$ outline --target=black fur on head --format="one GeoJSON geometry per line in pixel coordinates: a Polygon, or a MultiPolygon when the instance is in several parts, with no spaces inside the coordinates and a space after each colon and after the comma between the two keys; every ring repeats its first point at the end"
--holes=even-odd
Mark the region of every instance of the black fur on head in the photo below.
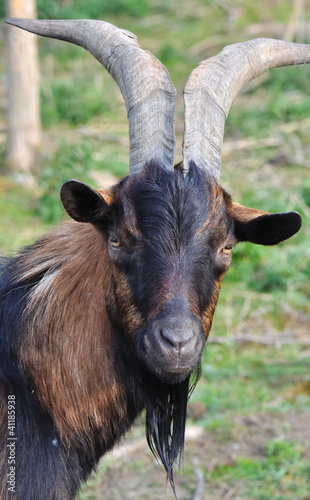
{"type": "MultiPolygon", "coordinates": [[[[120,189],[123,212],[124,229],[131,228],[131,239],[134,243],[128,266],[128,258],[116,261],[115,282],[120,284],[122,277],[119,270],[124,261],[127,267],[124,271],[131,293],[133,309],[139,312],[141,321],[133,335],[139,360],[164,383],[177,383],[185,380],[200,362],[201,355],[210,326],[208,318],[212,317],[212,313],[218,292],[219,280],[229,265],[230,260],[217,255],[217,249],[225,240],[232,221],[226,212],[225,196],[216,182],[193,164],[188,175],[184,176],[182,171],[176,168],[174,172],[168,172],[155,163],[150,163],[139,176],[126,179],[120,189]],[[173,344],[174,340],[182,345],[179,358],[173,344]],[[214,218],[209,217],[214,212],[214,218]]],[[[119,226],[114,230],[116,237],[122,239],[119,226]]],[[[121,257],[120,247],[116,253],[121,257]]]]}

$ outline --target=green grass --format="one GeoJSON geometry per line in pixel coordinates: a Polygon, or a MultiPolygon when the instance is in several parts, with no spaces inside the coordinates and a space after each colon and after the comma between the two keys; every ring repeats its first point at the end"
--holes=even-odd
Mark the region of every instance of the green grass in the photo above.
{"type": "Polygon", "coordinates": [[[307,85],[310,75],[310,68],[302,66],[297,68],[291,67],[271,70],[268,78],[260,88],[259,90],[252,91],[246,94],[248,106],[234,106],[228,118],[226,131],[229,135],[238,133],[244,136],[256,137],[257,139],[268,136],[277,125],[294,121],[299,120],[303,117],[310,115],[310,101],[308,97],[307,85]]]}
{"type": "Polygon", "coordinates": [[[42,222],[35,212],[35,201],[33,192],[22,187],[24,186],[19,186],[7,179],[2,177],[0,183],[4,187],[0,191],[0,211],[1,215],[0,228],[0,253],[6,253],[10,254],[17,250],[23,246],[32,243],[35,238],[40,236],[43,232],[47,230],[47,226],[42,222]]]}
{"type": "Polygon", "coordinates": [[[35,208],[35,212],[42,221],[48,223],[55,223],[61,219],[64,215],[64,210],[60,201],[59,192],[59,187],[67,180],[74,177],[78,178],[82,182],[92,184],[90,173],[94,166],[94,162],[91,155],[92,151],[91,141],[85,140],[80,143],[75,145],[70,145],[64,142],[60,143],[59,149],[46,160],[39,182],[40,186],[40,194],[35,208]]]}
{"type": "Polygon", "coordinates": [[[76,80],[76,86],[72,87],[72,80],[57,81],[50,86],[49,93],[45,92],[42,93],[42,122],[44,126],[49,128],[54,125],[60,122],[64,122],[72,125],[81,124],[86,124],[92,119],[108,112],[110,107],[108,101],[102,98],[99,100],[98,93],[94,93],[85,78],[76,80]]]}
{"type": "Polygon", "coordinates": [[[309,364],[307,360],[302,362],[297,360],[297,356],[300,349],[296,346],[283,347],[280,351],[276,349],[261,347],[226,345],[207,345],[202,359],[202,377],[192,396],[190,401],[199,401],[205,406],[206,410],[204,417],[201,423],[208,428],[218,421],[229,421],[230,416],[237,414],[249,414],[264,410],[269,410],[271,402],[278,401],[277,410],[286,411],[294,405],[298,406],[302,409],[310,408],[310,394],[304,393],[301,398],[291,399],[290,395],[292,387],[305,380],[309,380],[309,364]]]}
{"type": "Polygon", "coordinates": [[[306,499],[309,492],[310,484],[310,466],[303,454],[304,450],[302,446],[294,442],[285,442],[278,440],[269,442],[266,451],[266,458],[262,460],[258,460],[247,458],[240,458],[234,465],[222,465],[214,468],[210,480],[210,488],[217,482],[241,482],[242,486],[239,498],[250,498],[253,500],[270,500],[270,498],[277,500],[306,499]]]}

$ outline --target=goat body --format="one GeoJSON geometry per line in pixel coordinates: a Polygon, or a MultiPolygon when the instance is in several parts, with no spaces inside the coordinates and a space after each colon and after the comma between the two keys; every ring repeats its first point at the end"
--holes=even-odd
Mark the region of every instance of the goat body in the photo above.
{"type": "MultiPolygon", "coordinates": [[[[8,262],[2,273],[0,298],[1,364],[1,464],[7,463],[7,410],[5,405],[10,395],[15,397],[16,477],[16,497],[24,500],[73,498],[80,484],[94,467],[102,454],[109,450],[131,425],[143,408],[147,408],[146,427],[148,440],[152,449],[162,460],[172,481],[172,466],[183,447],[186,409],[190,374],[199,371],[199,361],[211,324],[221,282],[231,260],[231,247],[237,240],[236,226],[243,223],[235,219],[233,203],[217,182],[193,165],[185,178],[180,170],[170,173],[151,163],[140,175],[127,178],[109,192],[95,192],[81,183],[68,185],[69,193],[62,193],[63,202],[76,218],[85,218],[85,205],[90,215],[84,224],[73,221],[64,224],[8,262]]],[[[5,498],[7,471],[4,467],[1,479],[2,489],[1,498],[5,498]]],[[[256,215],[256,221],[269,220],[277,216],[256,215]]],[[[263,237],[275,238],[272,231],[263,237]]]]}

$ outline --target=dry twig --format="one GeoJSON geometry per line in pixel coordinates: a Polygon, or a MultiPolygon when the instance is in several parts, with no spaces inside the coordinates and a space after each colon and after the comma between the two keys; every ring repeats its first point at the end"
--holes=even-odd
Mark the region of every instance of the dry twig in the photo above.
{"type": "Polygon", "coordinates": [[[266,333],[261,335],[241,334],[235,335],[228,337],[211,337],[208,341],[209,344],[223,344],[225,345],[233,343],[253,343],[273,346],[290,345],[299,345],[310,346],[310,338],[296,338],[296,332],[292,331],[293,332],[282,333],[281,336],[273,334],[266,333]]]}
{"type": "Polygon", "coordinates": [[[223,500],[230,500],[235,494],[244,482],[246,480],[242,478],[243,479],[238,480],[236,484],[227,492],[223,498],[223,500]]]}
{"type": "Polygon", "coordinates": [[[197,481],[197,485],[195,493],[192,500],[202,500],[202,498],[204,487],[204,478],[202,470],[198,467],[194,467],[194,471],[197,481]]]}

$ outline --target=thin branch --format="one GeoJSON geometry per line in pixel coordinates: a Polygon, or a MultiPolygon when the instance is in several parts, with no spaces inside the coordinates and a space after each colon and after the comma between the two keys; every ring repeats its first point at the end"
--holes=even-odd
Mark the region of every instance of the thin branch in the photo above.
{"type": "Polygon", "coordinates": [[[202,470],[198,467],[196,467],[195,466],[194,471],[197,481],[197,485],[195,493],[192,500],[202,500],[203,497],[202,497],[204,489],[204,478],[202,470]]]}
{"type": "Polygon", "coordinates": [[[261,335],[241,334],[235,335],[228,337],[211,337],[207,340],[209,344],[219,344],[228,345],[232,343],[253,343],[273,346],[290,345],[299,345],[310,346],[310,338],[300,338],[296,337],[296,332],[293,331],[285,334],[281,333],[281,336],[267,333],[261,335]]]}
{"type": "Polygon", "coordinates": [[[223,500],[230,500],[235,494],[239,489],[241,487],[245,480],[244,478],[240,478],[242,479],[238,480],[236,484],[227,492],[223,498],[223,500]]]}

